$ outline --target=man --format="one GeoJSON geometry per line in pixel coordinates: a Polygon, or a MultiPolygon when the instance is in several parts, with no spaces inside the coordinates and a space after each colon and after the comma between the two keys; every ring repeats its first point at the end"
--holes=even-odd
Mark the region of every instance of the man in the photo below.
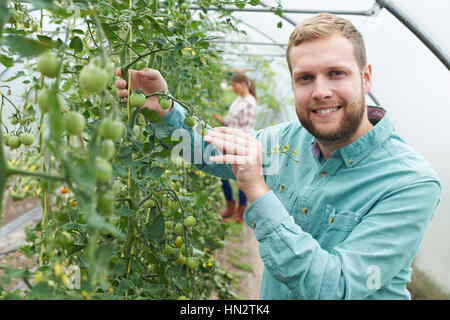
{"type": "MultiPolygon", "coordinates": [[[[235,177],[240,189],[244,191],[251,203],[244,215],[245,222],[252,228],[259,243],[264,269],[260,294],[260,299],[411,299],[406,284],[411,280],[411,263],[419,247],[426,228],[439,202],[440,184],[437,175],[426,161],[393,131],[387,111],[380,107],[366,107],[365,98],[372,85],[371,65],[366,62],[365,46],[361,35],[348,20],[330,14],[319,14],[300,23],[291,34],[286,54],[292,77],[292,84],[299,121],[285,123],[259,131],[250,136],[239,130],[228,128],[214,128],[203,139],[217,148],[210,159],[214,164],[202,164],[200,168],[219,176],[235,177]],[[274,140],[285,148],[271,144],[274,140]],[[294,154],[299,163],[292,161],[294,154]],[[270,150],[276,151],[263,157],[270,150]]],[[[134,86],[144,88],[149,92],[168,89],[160,74],[152,69],[136,73],[134,86]]],[[[158,112],[166,122],[188,129],[183,123],[185,112],[176,102],[169,112],[159,109],[154,101],[148,101],[146,106],[158,112]]],[[[126,93],[124,81],[118,80],[119,97],[125,97],[126,93]]],[[[192,143],[198,150],[200,143],[192,143]]]]}

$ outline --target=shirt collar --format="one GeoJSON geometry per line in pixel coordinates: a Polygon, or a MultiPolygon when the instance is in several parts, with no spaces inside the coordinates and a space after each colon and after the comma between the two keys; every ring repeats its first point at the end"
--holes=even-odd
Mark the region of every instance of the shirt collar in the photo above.
{"type": "MultiPolygon", "coordinates": [[[[393,131],[393,129],[386,110],[382,107],[368,106],[368,116],[369,120],[374,126],[374,127],[352,143],[336,150],[331,155],[331,157],[336,157],[341,156],[348,169],[349,168],[354,166],[360,161],[368,155],[387,139],[393,131]]],[[[318,157],[321,155],[320,147],[316,138],[313,139],[311,150],[313,156],[318,157]]]]}

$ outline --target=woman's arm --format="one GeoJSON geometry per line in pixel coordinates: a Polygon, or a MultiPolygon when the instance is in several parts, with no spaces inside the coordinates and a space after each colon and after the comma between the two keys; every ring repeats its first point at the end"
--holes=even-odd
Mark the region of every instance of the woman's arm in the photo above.
{"type": "Polygon", "coordinates": [[[221,115],[217,114],[213,114],[213,117],[223,126],[225,125],[225,121],[223,117],[221,115]]]}

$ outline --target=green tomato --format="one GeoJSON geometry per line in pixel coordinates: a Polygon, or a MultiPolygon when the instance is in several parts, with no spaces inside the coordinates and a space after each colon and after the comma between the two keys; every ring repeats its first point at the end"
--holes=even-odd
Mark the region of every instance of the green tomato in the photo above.
{"type": "Polygon", "coordinates": [[[145,68],[146,66],[146,65],[145,61],[141,60],[137,62],[134,66],[135,70],[141,70],[145,68]]]}
{"type": "Polygon", "coordinates": [[[111,164],[105,159],[101,157],[97,157],[96,160],[96,178],[98,183],[101,184],[107,183],[112,177],[113,175],[113,170],[111,164]]]}
{"type": "Polygon", "coordinates": [[[182,224],[181,223],[177,223],[175,226],[174,231],[177,236],[182,236],[184,233],[184,229],[182,224]]]}
{"type": "Polygon", "coordinates": [[[64,115],[63,122],[66,130],[70,135],[79,136],[83,131],[85,124],[85,120],[84,116],[77,112],[71,111],[70,111],[64,115]]]}
{"type": "Polygon", "coordinates": [[[132,93],[130,97],[130,105],[134,108],[138,108],[142,107],[145,103],[146,102],[146,98],[144,94],[140,93],[132,93]]]}
{"type": "Polygon", "coordinates": [[[186,11],[188,8],[188,4],[185,2],[183,2],[180,7],[180,8],[182,11],[186,11]]]}
{"type": "Polygon", "coordinates": [[[187,228],[195,226],[196,223],[196,219],[192,216],[187,216],[183,221],[184,226],[189,227],[187,228]]]}
{"type": "Polygon", "coordinates": [[[105,63],[105,69],[108,75],[108,80],[112,78],[114,76],[115,72],[115,66],[113,62],[109,61],[105,63]]]}
{"type": "Polygon", "coordinates": [[[100,126],[100,133],[104,139],[116,140],[120,138],[122,136],[124,129],[124,127],[121,121],[116,120],[109,118],[105,118],[101,121],[100,126]]]}
{"type": "Polygon", "coordinates": [[[18,120],[17,116],[14,116],[10,118],[10,122],[13,126],[14,125],[18,124],[19,120],[18,120]]]}
{"type": "Polygon", "coordinates": [[[115,145],[113,141],[111,140],[104,140],[101,145],[100,154],[102,157],[108,160],[112,159],[115,153],[115,145]]]}
{"type": "Polygon", "coordinates": [[[110,90],[110,92],[113,96],[117,96],[118,90],[118,89],[116,86],[112,86],[110,90]]]}
{"type": "Polygon", "coordinates": [[[165,110],[169,109],[171,106],[171,100],[160,96],[158,99],[158,103],[159,102],[161,108],[165,110]]]}
{"type": "Polygon", "coordinates": [[[4,145],[9,146],[10,146],[9,143],[9,139],[13,136],[10,134],[5,134],[3,138],[3,141],[4,145]]]}
{"type": "Polygon", "coordinates": [[[198,268],[199,264],[199,260],[197,258],[193,257],[188,257],[185,262],[187,267],[192,270],[194,270],[198,268]]]}
{"type": "Polygon", "coordinates": [[[21,143],[20,138],[17,136],[11,136],[8,141],[8,143],[11,149],[16,149],[20,147],[21,143]]]}
{"type": "Polygon", "coordinates": [[[174,222],[172,221],[165,221],[165,229],[170,230],[174,229],[173,228],[174,222]]]}
{"type": "Polygon", "coordinates": [[[196,124],[197,120],[196,117],[192,116],[190,116],[185,118],[185,123],[188,127],[192,127],[196,124]]]}
{"type": "Polygon", "coordinates": [[[20,141],[23,145],[27,146],[31,145],[34,141],[34,136],[30,133],[22,133],[20,137],[20,141]]]}
{"type": "Polygon", "coordinates": [[[114,207],[115,200],[114,198],[114,194],[111,192],[104,192],[106,193],[101,193],[97,198],[97,207],[100,212],[104,214],[108,214],[111,213],[114,207]]]}
{"type": "Polygon", "coordinates": [[[144,207],[147,208],[152,208],[155,204],[154,200],[150,199],[146,200],[144,203],[144,207]]]}
{"type": "MultiPolygon", "coordinates": [[[[46,113],[49,112],[50,108],[50,102],[51,90],[49,89],[44,89],[39,93],[37,102],[40,109],[42,113],[46,113]]],[[[61,95],[59,93],[57,96],[60,108],[63,105],[64,101],[61,95]]]]}
{"type": "Polygon", "coordinates": [[[168,204],[168,208],[172,210],[174,210],[178,209],[178,202],[169,200],[168,204]]]}
{"type": "Polygon", "coordinates": [[[37,66],[39,72],[45,76],[50,78],[54,78],[57,76],[59,68],[59,64],[57,55],[56,55],[53,51],[49,50],[39,55],[37,66]]]}
{"type": "Polygon", "coordinates": [[[175,259],[175,264],[180,265],[184,265],[186,261],[186,258],[182,255],[180,253],[180,255],[176,261],[175,259]]]}
{"type": "Polygon", "coordinates": [[[167,257],[167,255],[175,254],[177,251],[177,249],[167,244],[165,246],[164,253],[167,257]]]}
{"type": "Polygon", "coordinates": [[[99,92],[105,89],[109,80],[109,76],[106,70],[96,66],[95,64],[89,64],[84,66],[80,73],[79,78],[80,84],[82,88],[88,92],[94,93],[99,92]]]}
{"type": "Polygon", "coordinates": [[[175,242],[176,247],[179,248],[181,247],[184,242],[183,238],[181,236],[177,236],[175,242]]]}

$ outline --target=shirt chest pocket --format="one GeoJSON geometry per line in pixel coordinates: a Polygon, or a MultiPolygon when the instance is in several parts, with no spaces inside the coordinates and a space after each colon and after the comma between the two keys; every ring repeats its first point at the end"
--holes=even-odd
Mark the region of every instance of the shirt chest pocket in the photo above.
{"type": "Polygon", "coordinates": [[[323,229],[321,235],[319,235],[318,240],[320,244],[323,249],[329,251],[337,245],[341,243],[346,240],[346,239],[357,225],[359,224],[360,220],[360,215],[358,212],[348,211],[337,211],[335,207],[328,205],[327,206],[326,214],[324,216],[326,220],[322,222],[323,229]]]}
{"type": "Polygon", "coordinates": [[[354,227],[358,224],[359,220],[359,214],[351,211],[343,211],[341,212],[334,212],[329,215],[328,222],[328,229],[335,229],[347,231],[350,230],[350,231],[354,229],[354,227]]]}

